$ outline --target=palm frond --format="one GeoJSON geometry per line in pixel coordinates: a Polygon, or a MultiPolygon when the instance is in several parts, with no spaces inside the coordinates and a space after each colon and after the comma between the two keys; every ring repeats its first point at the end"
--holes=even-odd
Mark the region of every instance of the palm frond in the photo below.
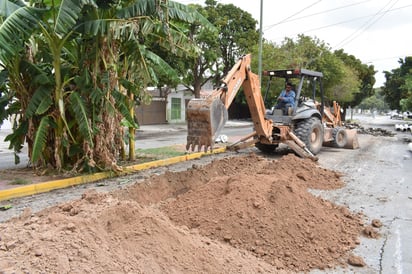
{"type": "Polygon", "coordinates": [[[157,22],[157,23],[151,20],[143,20],[145,21],[141,22],[140,31],[143,34],[141,35],[146,35],[150,34],[154,32],[159,32],[159,28],[160,30],[162,28],[162,24],[159,22],[157,22]]]}
{"type": "Polygon", "coordinates": [[[93,0],[62,0],[60,4],[57,16],[55,22],[54,31],[60,34],[65,35],[72,31],[74,26],[76,26],[78,20],[81,15],[82,10],[85,5],[89,5],[93,6],[97,9],[97,6],[93,0]]]}
{"type": "Polygon", "coordinates": [[[157,11],[156,10],[156,1],[150,0],[142,0],[138,1],[134,1],[133,4],[127,7],[122,9],[117,12],[117,17],[120,18],[132,18],[142,16],[146,16],[155,15],[157,11]]]}
{"type": "Polygon", "coordinates": [[[138,126],[135,122],[133,117],[131,116],[129,108],[129,104],[133,103],[132,102],[128,102],[128,97],[121,93],[117,91],[113,91],[112,94],[115,99],[115,104],[116,108],[128,122],[131,125],[135,128],[138,128],[138,126]]]}
{"type": "Polygon", "coordinates": [[[4,17],[5,18],[9,16],[14,12],[21,7],[22,7],[26,6],[24,2],[19,0],[15,1],[4,0],[0,0],[0,17],[4,17]]]}
{"type": "Polygon", "coordinates": [[[172,1],[168,1],[167,3],[168,13],[169,19],[173,19],[178,20],[189,23],[196,23],[211,31],[215,30],[215,26],[209,22],[206,18],[195,9],[189,6],[176,2],[172,1]]]}
{"type": "Polygon", "coordinates": [[[13,149],[15,153],[19,153],[23,147],[24,140],[25,139],[21,137],[26,135],[28,131],[28,124],[27,120],[23,120],[17,128],[15,128],[11,134],[7,135],[4,141],[8,142],[9,141],[10,142],[9,149],[13,149]]]}
{"type": "Polygon", "coordinates": [[[104,94],[103,90],[97,87],[93,89],[92,90],[90,94],[91,101],[93,105],[98,105],[103,99],[105,94],[104,94]]]}
{"type": "Polygon", "coordinates": [[[37,129],[33,145],[32,157],[31,158],[32,163],[38,162],[36,161],[40,159],[42,152],[46,144],[47,140],[47,134],[50,124],[50,119],[48,116],[44,116],[41,120],[38,128],[37,129]]]}
{"type": "Polygon", "coordinates": [[[199,53],[199,48],[183,33],[179,31],[173,30],[175,29],[170,29],[168,39],[164,39],[160,34],[160,36],[155,33],[151,33],[150,35],[160,46],[169,51],[172,51],[179,56],[183,55],[186,56],[195,56],[199,53]]]}
{"type": "Polygon", "coordinates": [[[169,78],[177,80],[178,76],[179,77],[177,72],[163,59],[153,52],[146,49],[145,54],[145,58],[150,61],[153,65],[150,67],[153,67],[155,71],[159,72],[163,75],[167,75],[169,78]]]}
{"type": "Polygon", "coordinates": [[[50,96],[46,96],[48,97],[44,97],[40,103],[35,113],[37,115],[41,115],[47,112],[53,104],[53,102],[50,96]]]}
{"type": "Polygon", "coordinates": [[[84,30],[83,31],[84,34],[92,36],[96,36],[98,34],[104,34],[108,33],[110,24],[113,19],[99,19],[95,20],[90,20],[85,22],[83,26],[84,30]]]}
{"type": "Polygon", "coordinates": [[[35,32],[39,25],[38,25],[44,10],[24,6],[24,7],[19,8],[9,15],[4,22],[0,26],[0,43],[2,46],[0,52],[0,59],[4,64],[8,64],[12,62],[12,57],[18,54],[22,50],[24,46],[24,42],[35,32]]]}
{"type": "Polygon", "coordinates": [[[19,154],[21,153],[21,149],[24,147],[24,143],[25,139],[21,137],[26,135],[28,131],[28,122],[29,121],[25,120],[20,123],[19,127],[15,128],[11,134],[7,135],[4,141],[8,142],[9,141],[10,142],[9,149],[13,149],[14,153],[14,161],[16,165],[20,163],[20,159],[19,154]]]}
{"type": "Polygon", "coordinates": [[[34,93],[28,105],[26,110],[26,114],[28,118],[32,117],[35,113],[43,113],[48,110],[44,108],[46,107],[50,107],[51,103],[52,103],[50,98],[51,94],[50,94],[52,90],[51,91],[50,87],[44,86],[40,86],[34,93]],[[47,106],[48,102],[50,102],[48,106],[47,106]],[[41,104],[43,106],[40,108],[41,104]]]}
{"type": "Polygon", "coordinates": [[[72,92],[70,96],[69,97],[71,103],[70,105],[71,107],[78,124],[80,133],[90,144],[93,148],[93,142],[92,129],[88,121],[89,113],[84,101],[77,92],[72,92]]]}

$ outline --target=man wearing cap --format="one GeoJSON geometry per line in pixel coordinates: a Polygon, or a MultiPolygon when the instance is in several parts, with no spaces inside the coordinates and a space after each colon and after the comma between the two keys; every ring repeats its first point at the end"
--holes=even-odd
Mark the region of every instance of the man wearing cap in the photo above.
{"type": "Polygon", "coordinates": [[[278,98],[277,99],[277,103],[275,106],[276,109],[282,109],[284,115],[288,115],[288,110],[290,107],[293,108],[295,104],[295,92],[292,87],[292,84],[289,82],[287,82],[284,90],[282,90],[278,98]]]}

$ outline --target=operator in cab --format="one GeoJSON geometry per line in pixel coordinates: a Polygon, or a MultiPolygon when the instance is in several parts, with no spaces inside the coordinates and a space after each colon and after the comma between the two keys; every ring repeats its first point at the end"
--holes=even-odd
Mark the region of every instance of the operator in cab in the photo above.
{"type": "Polygon", "coordinates": [[[295,97],[296,95],[294,90],[293,89],[293,85],[289,82],[287,82],[284,90],[282,90],[278,98],[277,99],[277,104],[275,105],[275,109],[282,109],[284,115],[288,115],[288,112],[289,108],[293,108],[295,104],[295,97]]]}

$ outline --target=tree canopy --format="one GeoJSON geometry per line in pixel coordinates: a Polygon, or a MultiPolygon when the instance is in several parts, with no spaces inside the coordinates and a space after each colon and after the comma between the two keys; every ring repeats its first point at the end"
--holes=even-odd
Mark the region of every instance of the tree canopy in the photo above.
{"type": "MultiPolygon", "coordinates": [[[[286,37],[283,42],[279,45],[270,41],[265,40],[263,44],[262,61],[262,70],[286,69],[295,68],[303,68],[322,72],[324,76],[323,80],[326,99],[330,101],[338,101],[342,106],[357,105],[357,94],[361,93],[361,89],[366,86],[371,87],[371,84],[367,85],[366,81],[374,81],[374,74],[373,67],[369,67],[365,68],[366,65],[362,65],[361,61],[347,54],[343,50],[337,51],[333,51],[325,42],[313,37],[306,36],[301,34],[295,39],[286,37]]],[[[279,91],[283,88],[284,83],[279,81],[273,85],[273,89],[268,92],[266,101],[273,102],[278,95],[279,91]]],[[[254,58],[252,68],[257,71],[257,59],[254,58]]],[[[258,56],[258,48],[256,44],[253,51],[253,56],[258,56]]],[[[262,86],[265,86],[265,79],[263,79],[262,86]]]]}
{"type": "Polygon", "coordinates": [[[386,80],[385,84],[383,88],[383,93],[386,101],[391,109],[402,110],[404,111],[412,109],[412,56],[408,56],[398,61],[400,66],[401,67],[393,69],[390,71],[384,71],[386,80]]]}

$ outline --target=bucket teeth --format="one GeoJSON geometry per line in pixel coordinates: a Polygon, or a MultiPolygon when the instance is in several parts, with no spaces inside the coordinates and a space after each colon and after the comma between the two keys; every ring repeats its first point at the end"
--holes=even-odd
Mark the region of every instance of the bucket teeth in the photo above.
{"type": "Polygon", "coordinates": [[[196,148],[199,153],[202,149],[203,147],[204,152],[207,152],[209,149],[210,147],[210,150],[213,150],[213,144],[210,140],[206,140],[207,138],[207,136],[200,136],[202,137],[196,136],[188,136],[187,139],[186,150],[189,151],[196,151],[196,148]]]}

